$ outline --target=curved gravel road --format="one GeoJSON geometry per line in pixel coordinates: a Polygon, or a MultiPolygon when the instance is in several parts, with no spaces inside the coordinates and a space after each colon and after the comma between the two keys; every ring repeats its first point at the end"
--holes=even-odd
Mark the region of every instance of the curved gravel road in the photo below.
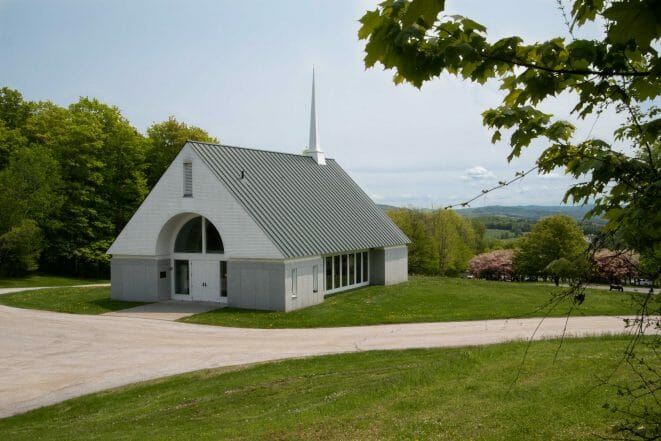
{"type": "MultiPolygon", "coordinates": [[[[561,336],[565,327],[565,318],[547,318],[540,326],[540,319],[526,319],[433,323],[314,329],[252,329],[230,328],[126,317],[75,315],[0,306],[0,418],[93,392],[140,381],[202,369],[325,354],[383,349],[446,347],[493,344],[518,339],[529,339],[539,324],[535,339],[561,336]]],[[[621,317],[572,317],[566,324],[567,336],[580,336],[627,332],[621,317]]]]}

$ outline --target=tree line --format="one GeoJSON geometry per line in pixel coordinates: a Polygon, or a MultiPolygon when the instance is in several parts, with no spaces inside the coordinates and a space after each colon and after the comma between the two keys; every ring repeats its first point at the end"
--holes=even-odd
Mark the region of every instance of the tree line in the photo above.
{"type": "Polygon", "coordinates": [[[589,243],[575,220],[565,215],[553,215],[540,220],[534,225],[529,233],[515,242],[511,250],[497,250],[480,254],[471,259],[468,266],[470,273],[478,277],[490,279],[508,280],[537,279],[538,277],[551,278],[557,283],[561,280],[584,275],[588,271],[589,261],[587,252],[589,243]]]}
{"type": "Polygon", "coordinates": [[[483,251],[486,245],[484,239],[485,225],[478,220],[463,217],[451,210],[444,210],[426,211],[414,209],[400,208],[387,210],[390,219],[412,240],[409,246],[409,272],[416,274],[439,275],[455,276],[466,270],[469,261],[475,254],[483,251]]]}
{"type": "Polygon", "coordinates": [[[594,253],[590,253],[590,243],[583,226],[567,215],[554,215],[543,218],[532,224],[528,233],[514,240],[503,241],[486,238],[486,226],[480,217],[463,217],[451,210],[426,211],[413,209],[400,208],[387,210],[390,219],[413,241],[409,246],[409,272],[416,274],[452,276],[467,273],[483,278],[498,280],[536,280],[540,278],[553,280],[557,283],[587,276],[594,281],[618,283],[640,277],[655,280],[654,261],[633,251],[624,248],[621,240],[614,239],[611,244],[613,249],[603,248],[594,253]]]}
{"type": "Polygon", "coordinates": [[[578,223],[570,217],[565,215],[549,216],[531,224],[528,233],[514,240],[502,241],[487,238],[485,234],[487,226],[481,218],[461,216],[452,210],[441,209],[433,211],[403,208],[387,210],[390,219],[412,240],[409,246],[409,271],[415,274],[455,276],[468,271],[480,277],[497,278],[505,277],[510,279],[516,274],[535,276],[546,275],[547,266],[553,261],[554,271],[559,271],[564,276],[563,268],[569,266],[573,269],[584,268],[582,257],[587,249],[588,243],[578,223]],[[556,266],[562,265],[563,269],[556,266]]]}
{"type": "Polygon", "coordinates": [[[0,274],[5,275],[18,275],[39,269],[50,272],[88,276],[107,275],[109,262],[106,250],[181,148],[187,139],[218,142],[203,129],[180,122],[173,117],[150,126],[144,135],[130,124],[117,107],[105,104],[96,99],[84,97],[67,107],[61,107],[49,101],[26,101],[19,91],[4,87],[0,91],[0,227],[0,274]]]}

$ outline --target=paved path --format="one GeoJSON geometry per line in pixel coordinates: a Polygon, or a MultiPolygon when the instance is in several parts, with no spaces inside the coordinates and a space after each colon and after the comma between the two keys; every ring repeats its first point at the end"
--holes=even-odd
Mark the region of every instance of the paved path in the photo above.
{"type": "MultiPolygon", "coordinates": [[[[229,328],[125,317],[73,315],[0,306],[0,418],[85,394],[149,379],[202,369],[297,357],[368,350],[479,345],[530,338],[540,319],[478,321],[313,329],[286,329],[274,330],[229,328]]],[[[577,336],[624,332],[623,319],[615,317],[583,317],[570,319],[567,326],[568,335],[577,336]]],[[[564,319],[551,318],[544,321],[534,338],[561,336],[565,323],[564,319]]]]}
{"type": "Polygon", "coordinates": [[[167,301],[152,303],[122,310],[105,313],[104,316],[139,318],[158,320],[175,321],[181,318],[214,310],[224,308],[224,304],[209,302],[176,301],[171,300],[167,301]]]}
{"type": "Polygon", "coordinates": [[[57,286],[33,287],[8,288],[0,288],[0,295],[9,294],[19,292],[35,290],[46,289],[58,288],[75,287],[99,287],[110,286],[110,283],[101,283],[99,284],[87,284],[79,285],[57,286]]]}

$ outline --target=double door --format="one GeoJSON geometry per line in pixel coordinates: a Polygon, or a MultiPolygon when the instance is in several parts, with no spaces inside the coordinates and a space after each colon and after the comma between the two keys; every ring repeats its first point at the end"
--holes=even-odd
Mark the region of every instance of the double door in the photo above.
{"type": "Polygon", "coordinates": [[[190,279],[191,283],[190,289],[191,295],[191,300],[196,301],[217,302],[221,302],[220,277],[220,262],[216,261],[191,260],[191,275],[190,279]]]}
{"type": "Polygon", "coordinates": [[[176,269],[175,292],[177,299],[184,300],[212,302],[220,302],[225,303],[227,300],[227,277],[226,270],[227,266],[225,261],[193,260],[177,260],[175,265],[176,269]]]}

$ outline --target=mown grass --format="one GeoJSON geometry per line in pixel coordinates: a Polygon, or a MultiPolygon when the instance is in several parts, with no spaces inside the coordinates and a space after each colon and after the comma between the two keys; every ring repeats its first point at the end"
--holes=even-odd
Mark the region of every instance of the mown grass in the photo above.
{"type": "MultiPolygon", "coordinates": [[[[594,434],[606,434],[619,417],[602,408],[602,404],[617,400],[614,383],[635,384],[631,371],[616,367],[628,340],[624,336],[565,341],[556,355],[560,341],[545,341],[532,344],[524,362],[525,342],[473,348],[366,352],[269,363],[234,371],[208,370],[147,382],[87,396],[1,420],[0,432],[5,440],[136,440],[226,440],[573,440],[594,439],[594,434]],[[611,376],[610,385],[601,385],[599,379],[611,376]],[[521,375],[515,383],[516,372],[522,366],[521,375]]],[[[641,344],[639,348],[640,355],[655,357],[641,344]]]]}
{"type": "Polygon", "coordinates": [[[110,300],[110,287],[63,287],[21,292],[10,294],[0,295],[0,304],[20,308],[44,310],[67,313],[95,315],[128,308],[140,305],[145,303],[110,300]]]}
{"type": "Polygon", "coordinates": [[[58,276],[33,274],[24,277],[8,278],[0,278],[0,288],[12,288],[35,287],[65,286],[109,283],[110,281],[106,279],[97,279],[77,278],[58,276]]]}
{"type": "Polygon", "coordinates": [[[286,313],[226,308],[181,319],[185,322],[238,327],[279,328],[302,328],[384,324],[509,318],[549,316],[564,316],[572,309],[572,315],[621,315],[636,314],[642,296],[588,289],[584,304],[572,307],[570,300],[562,301],[550,310],[541,308],[554,296],[562,292],[562,288],[528,283],[518,283],[417,276],[413,276],[407,283],[389,286],[371,286],[327,297],[324,303],[304,309],[286,313]]]}

